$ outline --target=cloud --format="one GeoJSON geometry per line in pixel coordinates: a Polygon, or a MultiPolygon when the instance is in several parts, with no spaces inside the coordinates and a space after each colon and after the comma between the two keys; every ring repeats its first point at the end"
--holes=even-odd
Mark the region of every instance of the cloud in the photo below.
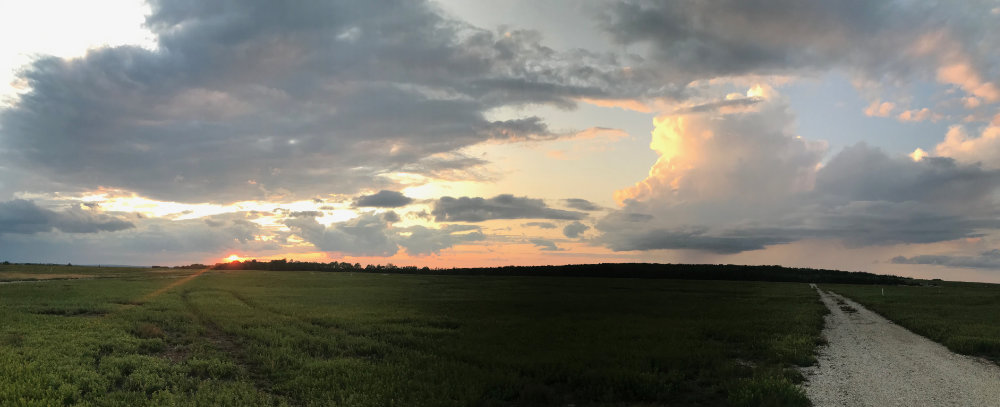
{"type": "Polygon", "coordinates": [[[119,230],[112,233],[74,233],[0,234],[0,258],[15,261],[40,261],[69,262],[87,264],[129,264],[133,265],[172,264],[199,261],[204,257],[219,258],[231,252],[276,252],[282,248],[279,243],[281,236],[274,235],[272,240],[262,240],[257,237],[268,234],[255,223],[245,220],[252,215],[245,213],[230,213],[198,219],[178,220],[135,217],[128,222],[135,226],[119,230]]]}
{"type": "Polygon", "coordinates": [[[295,233],[319,249],[325,251],[357,256],[392,256],[399,250],[388,227],[388,222],[377,214],[367,213],[351,220],[326,226],[321,224],[313,218],[290,218],[285,220],[285,224],[295,233]]]}
{"type": "Polygon", "coordinates": [[[406,215],[407,218],[416,219],[421,219],[429,221],[433,220],[433,215],[425,210],[422,210],[418,212],[415,211],[407,212],[406,215]]]}
{"type": "Polygon", "coordinates": [[[562,251],[553,241],[546,239],[538,238],[533,239],[528,240],[541,250],[544,251],[562,251]]]}
{"type": "Polygon", "coordinates": [[[49,232],[55,230],[67,233],[90,233],[119,231],[136,227],[132,222],[87,208],[83,206],[72,207],[58,212],[40,207],[32,201],[20,199],[16,199],[0,203],[0,234],[29,234],[49,232]]]}
{"type": "Polygon", "coordinates": [[[942,82],[957,85],[969,94],[976,96],[990,102],[995,102],[1000,101],[1000,91],[995,84],[983,80],[980,74],[966,61],[961,61],[940,67],[937,74],[938,79],[942,82]]]}
{"type": "Polygon", "coordinates": [[[890,261],[894,264],[918,264],[980,269],[1000,269],[1000,250],[994,249],[980,253],[978,256],[927,255],[921,255],[909,257],[899,256],[895,257],[890,261]]]}
{"type": "MultiPolygon", "coordinates": [[[[604,240],[608,247],[616,251],[683,249],[697,250],[721,254],[729,254],[762,249],[767,245],[787,243],[795,239],[787,236],[747,236],[719,234],[714,234],[707,228],[679,229],[667,229],[663,228],[627,230],[614,231],[613,238],[604,240]]],[[[613,231],[606,226],[604,230],[613,231]]]]}
{"type": "Polygon", "coordinates": [[[285,223],[295,234],[319,249],[327,252],[351,256],[376,256],[387,257],[395,255],[401,247],[405,248],[407,253],[414,256],[436,254],[457,244],[482,240],[486,237],[478,226],[468,225],[445,225],[436,229],[418,225],[404,228],[393,228],[392,224],[399,221],[399,215],[390,211],[381,214],[373,213],[366,213],[350,220],[325,226],[312,218],[286,218],[285,223]]]}
{"type": "Polygon", "coordinates": [[[568,199],[564,199],[563,201],[566,206],[571,208],[583,211],[592,211],[601,210],[601,207],[587,200],[578,198],[570,198],[568,199]]]}
{"type": "Polygon", "coordinates": [[[400,222],[401,218],[396,212],[392,211],[387,211],[382,214],[382,218],[387,222],[391,224],[392,223],[400,222]]]}
{"type": "Polygon", "coordinates": [[[86,190],[102,186],[124,189],[157,199],[184,202],[227,202],[256,199],[286,200],[396,186],[384,176],[401,170],[436,177],[476,176],[462,170],[484,164],[482,159],[442,160],[434,158],[482,142],[510,142],[558,138],[539,117],[489,119],[486,114],[500,108],[542,103],[570,109],[583,97],[605,98],[644,87],[626,83],[615,57],[579,51],[559,52],[545,46],[539,33],[530,31],[490,32],[442,15],[436,5],[423,1],[352,2],[348,1],[276,3],[254,0],[219,7],[198,2],[153,1],[146,24],[157,37],[158,49],[132,47],[98,48],[77,59],[42,57],[20,72],[29,90],[0,114],[4,147],[0,155],[2,161],[50,182],[32,183],[9,180],[23,190],[60,186],[86,190]]]}
{"type": "Polygon", "coordinates": [[[978,236],[1000,227],[995,196],[1000,190],[1000,171],[947,157],[891,157],[879,149],[861,143],[841,150],[821,166],[822,146],[807,143],[790,131],[794,119],[781,98],[772,93],[755,110],[725,114],[689,114],[657,117],[651,147],[660,154],[647,179],[616,194],[623,207],[598,220],[596,227],[601,234],[594,240],[616,251],[669,249],[696,250],[718,253],[738,253],[806,239],[834,239],[851,246],[886,245],[905,243],[931,243],[978,236]]]}
{"type": "Polygon", "coordinates": [[[979,164],[987,168],[1000,169],[1000,125],[990,125],[984,129],[978,137],[971,137],[965,128],[960,126],[953,126],[949,128],[944,140],[935,147],[935,154],[944,157],[949,157],[966,164],[979,164]]]}
{"type": "Polygon", "coordinates": [[[527,227],[537,227],[543,229],[554,229],[558,227],[553,223],[549,222],[528,222],[523,224],[522,225],[522,226],[527,227]]]}
{"type": "Polygon", "coordinates": [[[755,89],[762,101],[756,104],[754,111],[743,111],[724,114],[707,112],[663,115],[654,119],[654,129],[650,147],[660,155],[647,178],[633,186],[616,192],[615,199],[620,203],[630,200],[646,200],[653,199],[671,201],[713,200],[725,197],[738,197],[742,200],[764,200],[811,188],[813,173],[826,148],[822,143],[811,143],[795,136],[790,130],[793,119],[786,101],[771,88],[759,87],[755,89]]]}
{"type": "Polygon", "coordinates": [[[356,207],[371,207],[392,208],[404,206],[413,202],[413,199],[408,197],[397,191],[382,190],[375,194],[362,196],[355,200],[354,205],[356,207]]]}
{"type": "Polygon", "coordinates": [[[927,108],[923,108],[918,110],[906,110],[900,113],[897,117],[900,121],[907,122],[918,122],[928,120],[932,120],[936,121],[940,119],[941,116],[932,112],[927,108]]]}
{"type": "Polygon", "coordinates": [[[292,218],[303,217],[313,218],[322,216],[324,214],[319,211],[292,211],[287,214],[287,216],[292,218]]]}
{"type": "Polygon", "coordinates": [[[563,232],[566,237],[571,238],[575,238],[579,237],[586,231],[590,229],[590,227],[578,221],[576,221],[564,227],[563,232]]]}
{"type": "MultiPolygon", "coordinates": [[[[743,1],[733,0],[682,1],[621,0],[612,2],[600,13],[599,20],[609,34],[620,44],[644,46],[651,50],[650,58],[632,68],[633,75],[655,77],[669,83],[687,83],[703,79],[760,75],[813,74],[818,71],[843,70],[861,80],[890,85],[909,78],[936,78],[940,83],[958,87],[969,95],[993,102],[1000,100],[1000,91],[990,79],[992,56],[998,51],[995,44],[984,44],[980,39],[995,37],[998,32],[982,3],[924,2],[871,2],[860,0],[831,2],[820,0],[743,1]]],[[[871,116],[887,116],[893,107],[879,102],[865,111],[871,116]]]]}
{"type": "Polygon", "coordinates": [[[695,113],[714,112],[731,112],[746,109],[762,101],[760,97],[741,97],[737,94],[736,97],[732,97],[724,99],[685,107],[675,110],[675,114],[695,113]]]}
{"type": "Polygon", "coordinates": [[[467,225],[447,225],[438,230],[421,226],[414,226],[401,230],[407,234],[398,238],[398,244],[406,249],[407,254],[418,256],[433,254],[439,254],[443,250],[460,243],[484,240],[485,236],[478,227],[467,225]]]}
{"type": "Polygon", "coordinates": [[[550,208],[540,199],[533,199],[525,197],[518,197],[508,194],[504,194],[487,199],[479,197],[463,197],[459,198],[443,197],[436,202],[432,212],[437,222],[461,221],[466,222],[479,222],[497,219],[542,219],[565,220],[581,220],[587,215],[582,212],[570,211],[550,208]]]}
{"type": "Polygon", "coordinates": [[[885,102],[873,101],[864,111],[864,115],[872,117],[888,117],[895,108],[895,104],[890,102],[885,102]]]}

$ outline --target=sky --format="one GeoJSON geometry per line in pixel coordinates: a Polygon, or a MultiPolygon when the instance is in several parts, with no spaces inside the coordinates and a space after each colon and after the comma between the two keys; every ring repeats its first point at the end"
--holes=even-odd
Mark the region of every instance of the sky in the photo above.
{"type": "Polygon", "coordinates": [[[65,1],[0,2],[0,261],[88,264],[173,265],[220,262],[229,257],[445,267],[628,262],[760,264],[839,269],[954,280],[1000,282],[1000,1],[642,0],[376,1],[65,1]]]}

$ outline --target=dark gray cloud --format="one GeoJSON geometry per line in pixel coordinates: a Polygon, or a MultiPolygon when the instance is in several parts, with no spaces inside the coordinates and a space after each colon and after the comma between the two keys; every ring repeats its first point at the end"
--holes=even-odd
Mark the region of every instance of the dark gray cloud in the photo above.
{"type": "Polygon", "coordinates": [[[54,211],[40,207],[32,201],[20,199],[16,199],[6,202],[0,202],[0,234],[30,234],[48,232],[55,230],[67,233],[95,233],[105,231],[112,232],[136,227],[132,222],[87,208],[83,206],[72,207],[61,211],[54,211]]]}
{"type": "Polygon", "coordinates": [[[878,201],[901,202],[910,201],[949,207],[963,207],[980,204],[990,205],[992,193],[1000,183],[1000,171],[984,169],[981,165],[964,165],[945,157],[928,157],[918,162],[903,158],[892,159],[879,149],[861,143],[845,149],[835,156],[816,176],[816,190],[825,200],[856,201],[878,201]]]}
{"type": "Polygon", "coordinates": [[[845,39],[870,37],[881,30],[886,8],[883,4],[857,0],[838,2],[808,1],[749,1],[727,0],[693,2],[687,1],[615,1],[606,14],[606,28],[621,43],[647,42],[653,45],[658,60],[667,61],[677,69],[692,73],[707,69],[710,75],[742,74],[767,69],[786,69],[790,67],[823,65],[846,56],[849,44],[842,43],[845,39]]]}
{"type": "Polygon", "coordinates": [[[538,238],[533,239],[528,240],[541,250],[544,251],[562,251],[553,241],[546,239],[538,238]]]}
{"type": "Polygon", "coordinates": [[[663,207],[653,201],[628,203],[625,209],[611,214],[598,222],[597,227],[602,233],[598,240],[615,251],[670,249],[687,249],[721,253],[737,253],[810,238],[839,240],[852,247],[878,245],[931,243],[981,236],[1000,227],[1000,213],[994,197],[1000,190],[1000,171],[956,164],[952,159],[937,159],[915,162],[905,157],[893,158],[878,149],[861,144],[844,149],[817,173],[815,189],[784,196],[781,200],[764,203],[742,202],[703,202],[663,207]],[[657,213],[655,217],[634,211],[657,213]]]}
{"type": "Polygon", "coordinates": [[[413,202],[413,199],[408,197],[397,191],[382,190],[374,194],[361,196],[354,201],[354,207],[369,207],[392,208],[404,206],[413,202]]]}
{"type": "Polygon", "coordinates": [[[577,220],[582,219],[587,215],[581,212],[562,210],[550,208],[540,199],[533,199],[525,197],[518,197],[508,194],[505,194],[486,199],[479,197],[463,197],[459,198],[443,197],[436,202],[432,213],[438,222],[458,221],[469,222],[478,222],[496,219],[534,219],[577,220]]]}
{"type": "Polygon", "coordinates": [[[564,227],[563,232],[566,237],[571,238],[575,238],[579,237],[586,231],[590,229],[590,227],[578,221],[573,222],[564,227]]]}
{"type": "MultiPolygon", "coordinates": [[[[20,74],[31,89],[0,116],[1,161],[66,188],[118,187],[163,200],[191,202],[305,198],[330,193],[352,193],[362,188],[385,188],[393,186],[383,175],[397,170],[444,177],[478,177],[463,171],[485,163],[476,158],[440,159],[441,154],[486,141],[516,141],[557,137],[539,117],[491,121],[484,113],[498,107],[542,103],[571,108],[579,97],[604,97],[623,88],[627,78],[613,56],[594,55],[583,51],[558,52],[543,45],[539,33],[523,31],[492,33],[443,16],[434,5],[424,1],[389,0],[370,2],[341,1],[281,3],[248,0],[221,7],[214,3],[153,1],[147,24],[158,38],[159,49],[149,50],[131,46],[95,49],[79,59],[40,58],[20,74]]],[[[42,183],[24,184],[18,188],[31,189],[42,183]]]]}
{"type": "Polygon", "coordinates": [[[553,229],[557,228],[557,225],[553,223],[549,222],[528,222],[523,224],[522,225],[522,226],[527,227],[537,227],[543,229],[553,229]]]}
{"type": "Polygon", "coordinates": [[[991,269],[996,270],[1000,269],[1000,250],[994,249],[980,253],[978,256],[929,255],[921,255],[909,257],[898,256],[890,260],[895,264],[916,264],[979,269],[991,269]]]}
{"type": "Polygon", "coordinates": [[[955,52],[973,51],[982,56],[970,60],[973,66],[988,66],[990,53],[996,50],[996,44],[985,45],[979,40],[996,34],[995,24],[989,20],[991,6],[983,2],[960,2],[920,1],[894,2],[799,0],[760,1],[726,0],[689,1],[683,0],[623,0],[611,2],[598,18],[602,25],[620,44],[646,44],[652,49],[651,59],[635,69],[638,73],[686,83],[691,80],[751,74],[791,74],[840,68],[876,81],[915,76],[921,78],[933,77],[936,69],[942,58],[955,52]],[[954,42],[939,44],[941,49],[908,52],[921,37],[929,33],[936,35],[943,34],[954,42]]]}
{"type": "Polygon", "coordinates": [[[710,102],[692,106],[681,109],[676,113],[691,113],[714,112],[727,107],[745,107],[754,105],[761,102],[762,98],[752,97],[742,98],[728,99],[710,102]]]}
{"type": "Polygon", "coordinates": [[[745,236],[720,235],[714,234],[707,228],[669,229],[655,228],[651,229],[625,230],[614,234],[614,239],[605,239],[605,244],[613,250],[618,251],[671,249],[682,250],[697,250],[722,254],[729,254],[762,249],[769,245],[787,243],[796,240],[791,236],[773,236],[759,235],[755,233],[743,233],[745,236]]]}
{"type": "Polygon", "coordinates": [[[139,265],[162,264],[180,264],[201,261],[215,261],[229,254],[250,251],[263,254],[276,253],[283,249],[279,244],[282,236],[274,234],[274,240],[265,241],[256,239],[257,235],[266,234],[257,224],[247,221],[248,213],[230,213],[201,219],[175,220],[160,218],[135,218],[133,227],[110,233],[85,233],[72,235],[63,233],[0,234],[0,258],[13,261],[34,262],[40,261],[69,262],[76,264],[124,264],[139,265]]]}
{"type": "Polygon", "coordinates": [[[402,219],[401,218],[396,212],[392,211],[387,211],[382,214],[383,220],[384,220],[389,223],[394,223],[398,222],[402,219]]]}
{"type": "Polygon", "coordinates": [[[319,249],[324,251],[359,256],[391,256],[398,252],[398,245],[394,242],[392,233],[388,227],[388,222],[377,214],[367,213],[351,220],[327,226],[322,225],[313,218],[289,218],[284,222],[295,233],[319,249]]]}
{"type": "Polygon", "coordinates": [[[587,200],[578,198],[571,198],[562,200],[567,207],[583,211],[594,211],[603,209],[601,207],[587,200]]]}

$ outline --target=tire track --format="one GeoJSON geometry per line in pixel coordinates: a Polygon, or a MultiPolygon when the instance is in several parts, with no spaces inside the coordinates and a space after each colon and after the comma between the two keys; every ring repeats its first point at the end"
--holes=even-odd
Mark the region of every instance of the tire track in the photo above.
{"type": "Polygon", "coordinates": [[[238,336],[226,332],[190,298],[192,293],[203,292],[218,292],[228,294],[243,305],[254,308],[232,292],[218,289],[185,289],[181,294],[181,298],[184,305],[191,313],[195,322],[201,325],[205,331],[203,338],[219,351],[228,356],[244,372],[258,390],[271,396],[287,396],[272,391],[273,384],[252,360],[246,357],[246,351],[240,343],[238,336]]]}

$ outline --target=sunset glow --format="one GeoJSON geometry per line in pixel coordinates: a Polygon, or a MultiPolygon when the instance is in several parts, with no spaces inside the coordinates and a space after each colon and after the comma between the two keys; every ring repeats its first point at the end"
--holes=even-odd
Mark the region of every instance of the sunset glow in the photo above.
{"type": "Polygon", "coordinates": [[[281,14],[254,2],[215,7],[196,2],[120,0],[90,4],[44,0],[0,5],[0,261],[89,264],[174,265],[272,259],[377,263],[436,267],[614,262],[701,262],[809,266],[808,258],[823,258],[823,267],[1000,282],[1000,126],[1000,16],[982,2],[907,2],[839,8],[823,2],[756,4],[752,14],[711,0],[673,8],[670,2],[516,2],[415,1],[397,9],[363,2],[285,3],[281,14]],[[827,254],[802,253],[820,246],[827,254]]]}

